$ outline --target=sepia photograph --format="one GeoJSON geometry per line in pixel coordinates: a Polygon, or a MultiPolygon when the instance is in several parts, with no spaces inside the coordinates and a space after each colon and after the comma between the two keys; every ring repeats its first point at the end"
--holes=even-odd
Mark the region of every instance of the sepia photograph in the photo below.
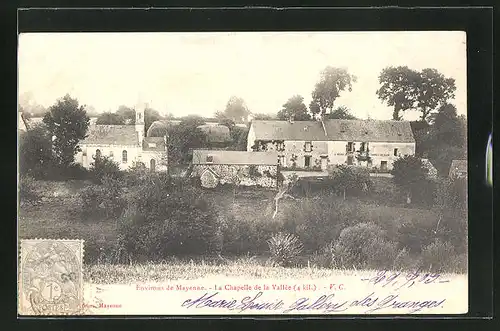
{"type": "Polygon", "coordinates": [[[18,43],[18,238],[20,250],[18,268],[18,311],[19,315],[116,315],[375,314],[463,314],[468,312],[467,131],[467,79],[466,32],[457,31],[373,31],[369,32],[290,32],[20,33],[18,43]]]}

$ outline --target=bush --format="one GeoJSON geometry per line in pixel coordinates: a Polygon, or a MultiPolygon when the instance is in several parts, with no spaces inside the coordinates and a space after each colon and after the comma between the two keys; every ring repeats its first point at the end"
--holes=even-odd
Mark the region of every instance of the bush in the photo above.
{"type": "Polygon", "coordinates": [[[359,204],[352,202],[348,203],[335,197],[330,195],[317,200],[313,199],[305,199],[285,211],[284,216],[284,229],[289,232],[297,234],[304,244],[305,251],[311,253],[330,243],[333,240],[337,239],[341,231],[346,227],[360,222],[359,204]]]}
{"type": "Polygon", "coordinates": [[[397,240],[399,244],[400,249],[406,248],[411,254],[420,254],[423,248],[433,242],[436,237],[436,231],[437,219],[435,223],[423,222],[419,219],[413,219],[408,222],[402,222],[397,231],[397,240]]]}
{"type": "Polygon", "coordinates": [[[90,167],[90,174],[91,180],[95,183],[100,184],[105,176],[115,179],[122,177],[122,172],[121,172],[118,164],[107,157],[102,156],[100,157],[96,157],[90,167]]]}
{"type": "Polygon", "coordinates": [[[196,255],[213,253],[217,250],[218,230],[218,224],[215,209],[203,197],[202,191],[191,186],[184,180],[176,180],[170,179],[165,182],[159,179],[155,179],[151,182],[137,187],[127,196],[128,206],[119,227],[119,233],[122,237],[123,245],[130,254],[145,256],[152,260],[158,260],[170,255],[196,255]]]}
{"type": "Polygon", "coordinates": [[[389,269],[393,267],[397,252],[397,248],[395,243],[387,240],[385,232],[378,226],[372,223],[361,223],[351,227],[345,228],[341,233],[333,248],[334,254],[334,258],[336,266],[342,268],[370,268],[377,269],[382,268],[389,269]]]}
{"type": "Polygon", "coordinates": [[[250,220],[252,221],[236,219],[232,216],[220,218],[220,227],[222,238],[221,251],[225,254],[232,255],[255,254],[260,254],[268,249],[267,240],[275,233],[281,231],[281,225],[278,221],[268,220],[250,220]]]}
{"type": "Polygon", "coordinates": [[[438,239],[437,238],[434,242],[424,247],[422,251],[421,258],[421,268],[427,271],[432,272],[442,272],[451,271],[458,266],[454,264],[454,258],[457,258],[452,244],[448,242],[444,242],[438,239]]]}
{"type": "Polygon", "coordinates": [[[123,197],[123,190],[118,180],[107,176],[102,179],[102,185],[92,185],[85,188],[80,194],[82,214],[88,216],[105,216],[106,218],[119,216],[123,211],[126,205],[126,201],[123,197]]]}
{"type": "Polygon", "coordinates": [[[36,182],[34,178],[28,175],[24,175],[19,178],[19,186],[18,188],[19,192],[19,196],[20,202],[27,203],[35,203],[39,202],[41,198],[36,189],[36,182]]]}
{"type": "Polygon", "coordinates": [[[290,234],[279,232],[271,237],[268,241],[268,243],[271,255],[271,259],[272,265],[277,266],[283,266],[285,267],[293,265],[297,258],[303,250],[303,246],[297,236],[290,234]]]}

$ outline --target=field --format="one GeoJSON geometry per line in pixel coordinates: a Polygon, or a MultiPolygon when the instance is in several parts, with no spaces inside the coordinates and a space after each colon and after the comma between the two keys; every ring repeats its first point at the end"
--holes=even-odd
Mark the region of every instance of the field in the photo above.
{"type": "MultiPolygon", "coordinates": [[[[277,267],[269,265],[269,249],[267,245],[267,239],[291,222],[307,224],[332,212],[337,213],[336,207],[341,206],[338,217],[347,217],[346,222],[353,222],[348,218],[356,218],[356,222],[372,222],[384,229],[390,238],[396,238],[399,230],[404,224],[418,222],[418,227],[434,229],[438,216],[431,209],[409,208],[394,201],[388,201],[384,205],[383,193],[377,197],[349,198],[345,201],[335,196],[324,198],[316,196],[308,197],[291,197],[282,199],[279,204],[279,211],[276,218],[272,218],[275,206],[275,191],[259,189],[204,191],[204,198],[217,207],[217,212],[229,222],[229,236],[220,256],[198,256],[177,258],[172,256],[160,261],[151,262],[146,258],[135,257],[119,265],[114,265],[101,258],[105,249],[116,240],[119,234],[117,219],[95,218],[84,218],[78,211],[78,191],[90,184],[83,181],[68,181],[66,182],[37,182],[37,190],[42,199],[38,205],[23,204],[19,209],[18,218],[18,238],[81,239],[86,240],[85,253],[85,279],[94,282],[121,282],[127,280],[158,280],[182,278],[187,279],[194,275],[198,276],[206,274],[225,274],[233,276],[260,277],[267,275],[271,277],[322,277],[338,271],[331,268],[327,268],[319,262],[317,252],[304,252],[294,267],[286,268],[277,267]],[[319,206],[320,216],[310,214],[310,210],[319,206]]],[[[387,178],[376,178],[374,182],[376,189],[385,192],[389,192],[394,189],[387,178]]],[[[450,269],[463,272],[462,262],[458,262],[450,269]]],[[[313,233],[312,241],[321,241],[313,233]]],[[[330,229],[324,229],[329,233],[335,233],[330,229]]],[[[305,225],[295,224],[299,229],[305,225]]]]}

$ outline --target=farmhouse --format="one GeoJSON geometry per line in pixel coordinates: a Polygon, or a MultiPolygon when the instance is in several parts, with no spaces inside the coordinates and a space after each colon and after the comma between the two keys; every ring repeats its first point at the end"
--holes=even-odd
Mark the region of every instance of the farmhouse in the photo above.
{"type": "Polygon", "coordinates": [[[105,156],[118,163],[121,170],[126,170],[130,167],[138,163],[143,165],[152,171],[167,171],[168,166],[166,136],[162,137],[145,137],[144,132],[144,107],[139,107],[136,111],[136,120],[135,125],[102,125],[92,124],[89,128],[88,136],[79,143],[81,150],[75,157],[75,161],[88,169],[94,161],[96,156],[105,156]]]}
{"type": "Polygon", "coordinates": [[[255,152],[239,151],[217,150],[193,150],[192,168],[190,176],[200,178],[203,187],[214,188],[221,184],[232,184],[244,186],[255,186],[268,187],[272,188],[277,187],[278,169],[278,154],[275,152],[255,152]]]}
{"type": "Polygon", "coordinates": [[[449,173],[449,178],[453,179],[460,178],[467,178],[467,160],[452,160],[449,173]]]}
{"type": "Polygon", "coordinates": [[[329,165],[337,165],[342,164],[364,166],[380,172],[388,172],[392,167],[393,162],[400,156],[415,154],[415,140],[409,122],[403,121],[357,120],[291,121],[252,121],[248,134],[247,151],[277,151],[279,162],[283,169],[306,170],[326,170],[329,165]]]}

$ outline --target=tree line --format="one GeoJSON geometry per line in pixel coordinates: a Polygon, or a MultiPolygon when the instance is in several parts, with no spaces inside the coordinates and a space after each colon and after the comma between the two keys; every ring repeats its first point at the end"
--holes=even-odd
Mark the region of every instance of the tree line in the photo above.
{"type": "MultiPolygon", "coordinates": [[[[247,124],[249,116],[257,120],[287,120],[292,117],[297,121],[311,120],[319,117],[329,119],[357,119],[346,106],[336,105],[336,101],[342,93],[351,92],[358,78],[345,69],[328,66],[320,72],[320,76],[311,93],[311,102],[307,108],[301,95],[292,95],[275,114],[253,113],[241,97],[231,96],[223,110],[215,112],[212,118],[190,115],[178,118],[169,113],[163,116],[156,110],[148,106],[145,110],[145,133],[154,121],[165,120],[166,125],[157,129],[154,135],[158,136],[169,135],[169,156],[172,163],[184,163],[189,162],[189,149],[207,147],[207,136],[197,127],[209,121],[216,121],[229,128],[231,141],[227,149],[246,150],[246,139],[248,128],[237,126],[238,122],[247,124]],[[167,124],[174,119],[181,121],[176,125],[167,124]]],[[[456,88],[454,79],[445,76],[434,69],[413,70],[405,66],[383,68],[379,78],[380,87],[376,92],[380,100],[393,107],[392,120],[401,120],[404,111],[413,110],[421,112],[420,119],[411,123],[416,142],[416,156],[429,158],[442,174],[446,172],[452,159],[466,158],[466,117],[457,115],[456,107],[448,102],[454,95],[456,88]]],[[[90,106],[80,106],[77,100],[66,95],[45,111],[43,122],[46,128],[33,128],[21,142],[21,147],[25,145],[27,164],[41,163],[43,159],[46,166],[49,153],[48,146],[54,146],[54,158],[51,162],[68,167],[73,162],[79,140],[85,138],[89,124],[89,112],[95,112],[90,106]]],[[[135,109],[122,105],[114,112],[106,112],[99,115],[96,123],[114,125],[135,124],[135,109]]],[[[27,118],[30,114],[29,109],[21,108],[27,118]]],[[[39,111],[41,106],[33,106],[39,111]]]]}

